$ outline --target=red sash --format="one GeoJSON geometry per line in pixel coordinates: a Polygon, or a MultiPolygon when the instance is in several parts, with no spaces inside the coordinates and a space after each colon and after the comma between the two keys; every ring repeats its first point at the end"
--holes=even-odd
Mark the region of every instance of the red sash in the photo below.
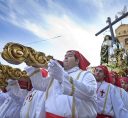
{"type": "Polygon", "coordinates": [[[48,112],[46,112],[46,118],[65,118],[63,116],[59,116],[48,112]]]}
{"type": "Polygon", "coordinates": [[[97,114],[97,117],[95,118],[114,118],[112,116],[101,114],[97,114]]]}

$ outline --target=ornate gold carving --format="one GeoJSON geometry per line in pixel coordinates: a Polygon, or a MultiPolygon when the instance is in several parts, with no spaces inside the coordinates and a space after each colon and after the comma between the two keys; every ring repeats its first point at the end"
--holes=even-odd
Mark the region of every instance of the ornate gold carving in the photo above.
{"type": "Polygon", "coordinates": [[[18,68],[13,68],[7,65],[0,65],[0,87],[6,86],[7,84],[6,80],[10,79],[17,80],[18,80],[22,78],[26,78],[27,80],[28,76],[26,71],[22,71],[18,68]]]}
{"type": "Polygon", "coordinates": [[[4,59],[8,62],[12,64],[19,64],[23,62],[24,60],[25,62],[25,60],[28,56],[28,52],[27,47],[26,49],[23,45],[15,43],[7,43],[4,48],[2,54],[1,54],[3,58],[4,59]]]}
{"type": "Polygon", "coordinates": [[[39,67],[47,67],[48,62],[51,58],[52,59],[54,58],[51,56],[45,56],[45,53],[42,52],[38,52],[31,48],[32,47],[27,47],[17,43],[14,43],[10,42],[12,43],[7,43],[3,49],[2,55],[1,53],[3,59],[4,59],[8,62],[12,64],[22,64],[20,63],[25,62],[28,66],[39,67]]]}

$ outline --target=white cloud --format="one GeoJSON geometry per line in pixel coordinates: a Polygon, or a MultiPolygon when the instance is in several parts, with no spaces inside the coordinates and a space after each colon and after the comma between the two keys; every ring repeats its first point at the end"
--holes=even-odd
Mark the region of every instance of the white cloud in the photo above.
{"type": "Polygon", "coordinates": [[[58,35],[59,35],[63,36],[58,39],[51,40],[52,45],[53,43],[53,47],[52,51],[55,52],[55,56],[56,56],[61,59],[63,59],[64,55],[67,50],[71,50],[72,49],[80,51],[84,55],[85,55],[88,60],[93,64],[91,65],[98,65],[100,60],[100,55],[99,57],[101,42],[102,44],[102,36],[96,37],[92,34],[95,34],[95,30],[93,29],[89,29],[88,31],[88,28],[82,27],[78,24],[77,24],[70,19],[69,17],[65,16],[61,19],[57,17],[49,16],[48,19],[47,19],[50,25],[51,26],[52,26],[50,30],[49,29],[49,34],[53,34],[53,36],[58,35]],[[98,39],[99,38],[101,39],[98,39]]]}
{"type": "Polygon", "coordinates": [[[25,20],[22,27],[23,27],[28,30],[32,32],[34,34],[40,38],[44,38],[48,39],[48,33],[46,29],[43,29],[43,27],[36,24],[27,20],[25,20]]]}

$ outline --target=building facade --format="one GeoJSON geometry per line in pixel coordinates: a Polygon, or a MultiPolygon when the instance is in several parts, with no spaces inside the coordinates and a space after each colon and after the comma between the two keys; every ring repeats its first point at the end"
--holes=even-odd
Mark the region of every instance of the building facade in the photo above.
{"type": "Polygon", "coordinates": [[[128,53],[128,24],[122,24],[118,27],[117,28],[115,31],[116,36],[120,42],[121,44],[127,51],[128,53]]]}

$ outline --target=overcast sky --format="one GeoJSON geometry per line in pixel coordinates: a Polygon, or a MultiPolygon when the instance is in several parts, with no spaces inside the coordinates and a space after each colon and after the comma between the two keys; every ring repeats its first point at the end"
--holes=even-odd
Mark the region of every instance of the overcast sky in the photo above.
{"type": "MultiPolygon", "coordinates": [[[[96,33],[108,24],[106,23],[107,17],[111,17],[112,21],[116,20],[115,19],[115,15],[121,16],[117,13],[123,9],[124,5],[128,6],[128,0],[0,0],[0,52],[5,44],[9,42],[15,42],[20,43],[33,48],[38,51],[42,51],[47,55],[52,55],[55,59],[63,60],[65,52],[68,50],[74,49],[80,51],[90,62],[92,67],[93,66],[100,64],[100,48],[103,38],[107,34],[109,34],[109,30],[103,33],[96,37],[95,34],[96,33]]],[[[113,26],[114,29],[118,27],[121,23],[128,23],[128,19],[127,17],[113,26]]],[[[0,57],[2,64],[8,64],[1,58],[0,57]]],[[[22,64],[19,66],[22,68],[26,65],[22,64]]]]}

